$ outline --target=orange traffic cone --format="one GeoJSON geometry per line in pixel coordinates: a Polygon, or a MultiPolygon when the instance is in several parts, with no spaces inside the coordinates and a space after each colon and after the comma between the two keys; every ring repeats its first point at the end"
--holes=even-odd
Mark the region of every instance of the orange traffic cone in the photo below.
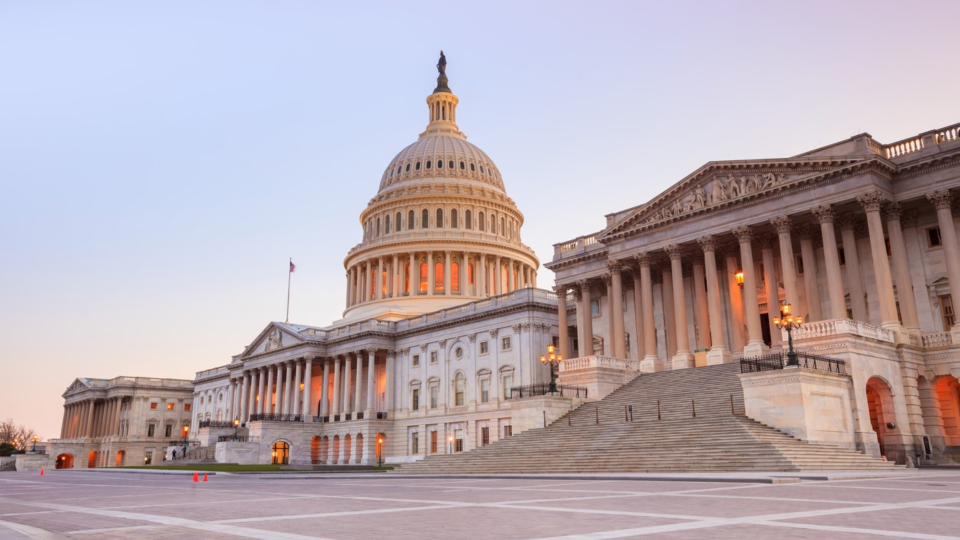
{"type": "Polygon", "coordinates": [[[43,476],[44,476],[44,470],[42,467],[40,470],[40,474],[38,475],[43,476]]]}
{"type": "Polygon", "coordinates": [[[198,474],[199,473],[195,472],[193,474],[192,481],[195,483],[199,481],[198,474]]]}
{"type": "Polygon", "coordinates": [[[208,476],[206,472],[203,477],[203,482],[207,482],[208,480],[208,476]]]}

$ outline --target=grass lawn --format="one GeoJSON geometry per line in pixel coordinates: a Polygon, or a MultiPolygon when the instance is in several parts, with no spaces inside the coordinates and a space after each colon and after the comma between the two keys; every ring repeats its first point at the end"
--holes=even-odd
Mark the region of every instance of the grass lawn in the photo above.
{"type": "Polygon", "coordinates": [[[263,464],[244,465],[232,464],[217,464],[212,464],[157,465],[145,466],[133,466],[121,467],[127,469],[144,469],[167,470],[222,472],[244,473],[245,472],[267,472],[290,473],[319,472],[356,472],[361,473],[365,472],[391,470],[394,467],[375,467],[365,470],[322,471],[282,469],[283,465],[263,464]]]}

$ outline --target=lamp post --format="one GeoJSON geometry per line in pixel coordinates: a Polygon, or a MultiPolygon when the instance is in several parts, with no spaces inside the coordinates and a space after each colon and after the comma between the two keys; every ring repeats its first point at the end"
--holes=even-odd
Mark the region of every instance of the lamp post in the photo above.
{"type": "Polygon", "coordinates": [[[39,440],[39,437],[35,434],[32,439],[32,444],[33,442],[31,453],[35,454],[36,452],[36,444],[39,440]]]}
{"type": "Polygon", "coordinates": [[[452,454],[453,452],[453,435],[451,435],[448,437],[449,447],[449,453],[452,454]]]}
{"type": "Polygon", "coordinates": [[[784,302],[781,307],[780,312],[781,316],[774,319],[773,324],[779,328],[786,330],[788,334],[788,349],[787,358],[788,356],[787,366],[794,366],[799,367],[798,357],[793,347],[792,330],[800,327],[803,323],[803,318],[799,316],[794,317],[792,314],[792,308],[790,302],[784,302]]]}
{"type": "Polygon", "coordinates": [[[234,442],[238,441],[238,429],[240,422],[238,417],[235,417],[233,424],[235,428],[235,432],[233,438],[234,442]]]}
{"type": "Polygon", "coordinates": [[[13,445],[15,449],[15,454],[19,447],[20,443],[18,438],[14,438],[13,441],[13,445]]]}
{"type": "Polygon", "coordinates": [[[377,449],[378,467],[382,467],[382,455],[383,451],[382,446],[383,438],[382,434],[378,434],[377,443],[377,449]]]}
{"type": "Polygon", "coordinates": [[[555,348],[553,344],[549,344],[547,349],[549,354],[540,356],[540,361],[544,364],[549,364],[551,378],[549,388],[549,393],[552,395],[557,393],[556,379],[555,376],[554,364],[559,363],[562,359],[562,355],[558,354],[555,354],[555,348]]]}

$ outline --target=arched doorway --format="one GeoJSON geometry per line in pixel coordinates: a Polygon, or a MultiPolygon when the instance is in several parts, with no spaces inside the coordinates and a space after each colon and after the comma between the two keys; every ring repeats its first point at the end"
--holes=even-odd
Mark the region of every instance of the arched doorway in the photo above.
{"type": "Polygon", "coordinates": [[[351,445],[351,436],[348,434],[344,436],[342,446],[343,446],[341,459],[340,464],[350,464],[352,446],[351,445]]]}
{"type": "Polygon", "coordinates": [[[321,462],[320,453],[320,436],[313,436],[311,439],[311,452],[310,452],[312,464],[317,464],[321,462]]]}
{"type": "Polygon", "coordinates": [[[934,380],[933,390],[939,407],[942,421],[944,438],[946,446],[960,446],[960,381],[955,377],[949,375],[939,377],[934,380]]]}
{"type": "Polygon", "coordinates": [[[330,459],[331,464],[339,464],[341,441],[339,435],[335,435],[333,439],[333,446],[330,459]]]}
{"type": "Polygon", "coordinates": [[[55,469],[69,469],[74,467],[74,456],[68,453],[64,453],[57,456],[55,460],[55,469]]]}
{"type": "Polygon", "coordinates": [[[897,429],[897,425],[892,394],[890,387],[884,380],[878,377],[872,377],[867,381],[866,390],[871,426],[877,435],[881,455],[887,455],[885,436],[889,433],[897,429]]]}
{"type": "Polygon", "coordinates": [[[91,451],[88,456],[88,461],[87,468],[96,468],[97,466],[97,454],[99,454],[95,451],[91,451]]]}
{"type": "Polygon", "coordinates": [[[119,467],[123,466],[125,457],[125,450],[121,450],[117,452],[116,457],[116,467],[119,467]]]}
{"type": "Polygon", "coordinates": [[[362,463],[363,451],[363,435],[359,433],[356,437],[355,446],[355,463],[358,464],[362,463]]]}
{"type": "Polygon", "coordinates": [[[276,441],[272,447],[272,464],[278,464],[285,465],[289,464],[289,454],[290,448],[288,443],[284,441],[276,441]]]}
{"type": "Polygon", "coordinates": [[[326,435],[320,438],[320,447],[319,449],[320,463],[327,464],[330,458],[329,454],[330,448],[329,437],[326,435]]]}

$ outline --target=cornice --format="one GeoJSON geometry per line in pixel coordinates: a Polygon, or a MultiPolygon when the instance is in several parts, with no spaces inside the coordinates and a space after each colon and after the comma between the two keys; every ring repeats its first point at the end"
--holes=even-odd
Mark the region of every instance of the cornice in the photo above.
{"type": "Polygon", "coordinates": [[[555,260],[543,263],[543,266],[555,272],[559,269],[577,265],[592,260],[607,260],[608,250],[605,246],[604,248],[591,251],[572,257],[555,260]]]}
{"type": "MultiPolygon", "coordinates": [[[[533,249],[521,242],[515,243],[507,243],[481,238],[463,238],[438,236],[423,238],[412,238],[384,241],[366,245],[362,243],[351,248],[344,260],[344,269],[348,269],[354,259],[365,259],[378,250],[385,250],[386,252],[375,256],[405,254],[411,251],[445,251],[449,249],[440,249],[432,246],[453,244],[463,246],[462,251],[478,251],[482,248],[504,250],[519,254],[530,259],[527,262],[532,262],[535,267],[539,266],[540,262],[533,249]],[[471,245],[473,249],[466,247],[471,245]]],[[[443,229],[446,230],[455,231],[459,229],[443,229]]]]}

